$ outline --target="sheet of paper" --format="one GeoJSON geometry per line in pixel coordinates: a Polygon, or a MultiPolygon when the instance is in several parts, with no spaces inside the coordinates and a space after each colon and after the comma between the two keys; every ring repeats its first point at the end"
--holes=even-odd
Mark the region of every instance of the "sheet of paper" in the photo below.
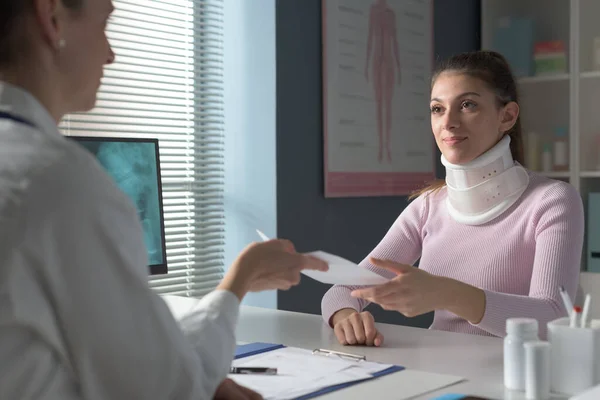
{"type": "Polygon", "coordinates": [[[316,392],[330,386],[369,379],[371,376],[364,373],[348,373],[341,371],[313,379],[309,379],[296,376],[270,376],[250,375],[230,374],[229,377],[241,385],[248,387],[262,395],[265,400],[279,400],[294,399],[304,395],[316,392]]]}
{"type": "MultiPolygon", "coordinates": [[[[346,259],[323,251],[315,251],[308,254],[327,262],[329,265],[329,270],[325,272],[310,270],[306,270],[300,271],[305,275],[320,282],[328,284],[333,284],[366,286],[383,284],[390,280],[383,277],[346,259]]],[[[256,228],[256,232],[263,241],[270,241],[269,237],[256,228]]]]}
{"type": "MultiPolygon", "coordinates": [[[[347,368],[334,374],[321,378],[320,380],[309,383],[312,387],[297,387],[297,389],[289,392],[285,392],[285,398],[297,398],[304,394],[312,393],[318,390],[341,383],[359,382],[373,379],[373,374],[388,368],[392,365],[363,361],[359,362],[355,362],[347,368]]],[[[403,371],[395,371],[399,373],[403,371]]]]}
{"type": "Polygon", "coordinates": [[[355,285],[365,285],[365,286],[382,284],[388,282],[389,280],[369,270],[343,258],[323,251],[315,251],[308,254],[327,262],[329,265],[329,270],[325,272],[310,270],[306,270],[300,271],[305,275],[320,282],[328,284],[355,285]]]}
{"type": "Polygon", "coordinates": [[[240,358],[233,361],[232,366],[237,367],[249,367],[254,366],[276,368],[278,369],[278,375],[291,376],[299,376],[308,377],[311,379],[319,377],[323,374],[337,372],[347,368],[352,365],[356,361],[347,361],[338,357],[328,357],[317,355],[313,355],[312,351],[304,349],[291,347],[286,347],[271,351],[252,356],[240,358]]]}
{"type": "Polygon", "coordinates": [[[257,366],[278,368],[278,375],[252,375],[232,374],[228,375],[233,380],[258,392],[266,399],[292,399],[334,385],[363,380],[371,378],[371,373],[380,371],[389,368],[390,364],[382,364],[344,360],[337,357],[326,357],[322,355],[313,355],[310,350],[295,348],[284,348],[260,354],[235,360],[232,366],[257,366]]]}

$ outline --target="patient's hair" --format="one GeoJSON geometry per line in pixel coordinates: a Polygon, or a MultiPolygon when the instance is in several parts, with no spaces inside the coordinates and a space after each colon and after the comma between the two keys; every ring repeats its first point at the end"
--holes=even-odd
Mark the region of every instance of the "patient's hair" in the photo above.
{"type": "MultiPolygon", "coordinates": [[[[33,0],[0,0],[0,67],[4,67],[14,62],[19,53],[27,50],[27,42],[24,36],[25,32],[19,32],[19,27],[23,25],[23,17],[32,10],[33,0]]],[[[76,11],[80,10],[86,0],[62,0],[63,5],[67,8],[76,11]]]]}
{"type": "MultiPolygon", "coordinates": [[[[445,72],[450,72],[462,74],[481,80],[495,93],[498,107],[502,107],[511,102],[518,102],[517,84],[507,60],[500,54],[492,51],[475,51],[458,54],[437,65],[433,73],[431,83],[432,89],[439,75],[445,72]]],[[[506,132],[511,137],[510,148],[514,160],[524,165],[524,153],[520,115],[512,128],[506,132]]],[[[433,182],[426,187],[416,191],[409,198],[413,198],[423,194],[437,191],[445,186],[445,180],[441,179],[433,182]]]]}

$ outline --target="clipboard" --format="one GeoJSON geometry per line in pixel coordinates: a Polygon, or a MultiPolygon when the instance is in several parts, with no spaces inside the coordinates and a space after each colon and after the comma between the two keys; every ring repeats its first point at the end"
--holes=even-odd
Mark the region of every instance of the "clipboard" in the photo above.
{"type": "Polygon", "coordinates": [[[439,397],[437,397],[431,400],[492,400],[487,398],[477,396],[458,394],[451,393],[449,394],[442,395],[439,397]]]}
{"type": "MultiPolygon", "coordinates": [[[[394,365],[388,368],[372,374],[372,378],[363,379],[337,385],[330,386],[308,394],[295,398],[295,400],[308,400],[322,395],[328,393],[378,378],[379,377],[404,370],[405,367],[394,365]]],[[[236,346],[234,359],[238,359],[287,347],[281,344],[277,344],[258,342],[236,346]]],[[[351,360],[355,362],[366,361],[366,356],[324,349],[313,349],[312,354],[317,357],[319,356],[330,357],[341,357],[346,360],[351,360]]]]}

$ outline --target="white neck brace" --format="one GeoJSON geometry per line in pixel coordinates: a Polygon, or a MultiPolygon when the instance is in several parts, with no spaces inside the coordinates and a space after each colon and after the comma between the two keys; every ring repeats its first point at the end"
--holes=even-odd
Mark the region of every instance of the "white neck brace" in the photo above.
{"type": "Polygon", "coordinates": [[[480,225],[492,220],[501,214],[517,201],[528,186],[529,178],[527,171],[519,164],[513,160],[510,150],[510,137],[506,134],[503,139],[492,148],[471,162],[461,165],[450,164],[442,154],[441,161],[446,168],[446,182],[448,195],[446,203],[450,216],[458,222],[469,225],[480,225]]]}

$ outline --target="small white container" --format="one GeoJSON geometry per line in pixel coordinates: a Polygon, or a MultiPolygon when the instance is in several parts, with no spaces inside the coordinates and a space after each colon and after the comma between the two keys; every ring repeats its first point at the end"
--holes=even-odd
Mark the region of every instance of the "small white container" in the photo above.
{"type": "Polygon", "coordinates": [[[536,400],[547,400],[550,396],[550,358],[551,352],[550,343],[546,341],[531,341],[524,344],[525,352],[525,390],[527,399],[536,400]]]}
{"type": "Polygon", "coordinates": [[[552,346],[551,357],[551,391],[569,395],[573,395],[600,384],[600,326],[594,323],[588,328],[569,328],[569,317],[557,319],[548,323],[548,340],[552,346]]]}
{"type": "Polygon", "coordinates": [[[527,148],[526,165],[530,170],[535,171],[540,171],[540,155],[541,151],[540,146],[540,141],[539,134],[534,131],[530,131],[527,136],[527,148]]]}
{"type": "Polygon", "coordinates": [[[525,391],[525,353],[524,344],[531,341],[538,341],[538,324],[537,320],[529,318],[509,318],[506,322],[506,329],[507,335],[504,339],[504,384],[507,389],[525,391]]]}
{"type": "Polygon", "coordinates": [[[593,60],[593,68],[596,70],[600,70],[600,37],[595,37],[593,40],[593,46],[592,50],[593,60]]]}
{"type": "Polygon", "coordinates": [[[553,149],[553,169],[556,171],[567,171],[569,168],[569,151],[568,140],[569,142],[568,133],[566,128],[558,126],[555,130],[554,142],[553,149]]]}
{"type": "Polygon", "coordinates": [[[552,147],[549,143],[545,143],[543,147],[542,158],[542,171],[545,172],[551,172],[553,167],[553,162],[552,147]]]}

